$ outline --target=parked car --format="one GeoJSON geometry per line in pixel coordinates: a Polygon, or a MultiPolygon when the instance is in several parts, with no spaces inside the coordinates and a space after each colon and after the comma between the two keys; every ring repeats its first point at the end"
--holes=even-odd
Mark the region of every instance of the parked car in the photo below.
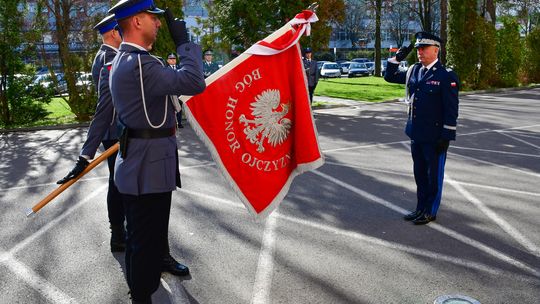
{"type": "Polygon", "coordinates": [[[381,60],[381,75],[384,76],[386,71],[387,64],[387,60],[386,59],[382,59],[384,60],[381,60]]]}
{"type": "Polygon", "coordinates": [[[49,73],[42,73],[36,75],[30,86],[35,86],[40,85],[45,88],[49,88],[53,90],[55,94],[61,94],[67,92],[67,83],[64,78],[64,74],[62,73],[55,73],[55,75],[57,79],[57,83],[55,86],[55,84],[49,73]]]}
{"type": "Polygon", "coordinates": [[[358,76],[368,76],[371,74],[370,73],[365,63],[362,63],[354,62],[350,64],[349,68],[348,77],[350,78],[358,76]]]}
{"type": "Polygon", "coordinates": [[[369,62],[370,60],[367,58],[355,58],[350,61],[361,63],[369,62]]]}
{"type": "Polygon", "coordinates": [[[368,69],[368,70],[372,76],[373,74],[374,76],[375,63],[373,62],[366,62],[364,63],[368,69]]]}
{"type": "Polygon", "coordinates": [[[321,77],[326,78],[337,77],[341,77],[341,70],[340,65],[334,62],[327,62],[322,65],[320,72],[321,77]]]}
{"type": "Polygon", "coordinates": [[[320,72],[323,64],[328,62],[330,61],[317,61],[317,69],[320,76],[320,72]]]}
{"type": "Polygon", "coordinates": [[[346,62],[344,62],[340,63],[341,69],[341,73],[344,74],[348,74],[349,68],[349,67],[352,62],[348,61],[346,62]]]}
{"type": "Polygon", "coordinates": [[[408,69],[408,62],[406,61],[401,61],[398,68],[401,71],[407,71],[408,69]]]}
{"type": "Polygon", "coordinates": [[[82,86],[86,87],[94,85],[93,84],[92,74],[90,73],[78,73],[77,76],[77,80],[76,85],[78,86],[82,86]]]}

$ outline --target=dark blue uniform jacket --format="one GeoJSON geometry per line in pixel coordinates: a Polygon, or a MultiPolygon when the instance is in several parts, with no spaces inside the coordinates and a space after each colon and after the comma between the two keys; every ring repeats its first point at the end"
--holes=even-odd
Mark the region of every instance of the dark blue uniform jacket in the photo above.
{"type": "Polygon", "coordinates": [[[116,49],[104,44],[97,53],[92,66],[92,74],[93,82],[97,90],[98,100],[96,111],[88,131],[87,137],[80,154],[93,158],[100,144],[104,140],[114,140],[118,138],[116,118],[109,87],[109,70],[104,66],[113,60],[117,53],[116,49]]]}
{"type": "MultiPolygon", "coordinates": [[[[180,68],[177,70],[169,68],[161,59],[150,54],[131,44],[122,43],[118,54],[112,62],[110,84],[114,106],[117,111],[119,121],[131,129],[168,129],[175,128],[176,122],[175,112],[170,95],[195,95],[202,92],[206,86],[204,79],[201,57],[202,52],[199,46],[193,43],[184,43],[176,49],[180,59],[180,68]]],[[[127,157],[123,158],[118,153],[115,170],[115,181],[120,193],[135,195],[169,192],[176,189],[177,156],[177,148],[175,134],[168,137],[147,139],[143,138],[129,138],[127,157]]]]}
{"type": "MultiPolygon", "coordinates": [[[[457,75],[451,69],[447,69],[438,61],[431,69],[427,71],[423,77],[419,80],[419,71],[422,65],[418,63],[410,67],[411,70],[407,86],[408,90],[408,98],[410,103],[409,114],[405,132],[414,141],[420,143],[434,143],[441,139],[448,140],[455,140],[458,114],[458,100],[459,81],[457,75]]],[[[389,82],[396,83],[405,84],[407,71],[398,71],[398,65],[389,61],[384,79],[389,82]]]]}

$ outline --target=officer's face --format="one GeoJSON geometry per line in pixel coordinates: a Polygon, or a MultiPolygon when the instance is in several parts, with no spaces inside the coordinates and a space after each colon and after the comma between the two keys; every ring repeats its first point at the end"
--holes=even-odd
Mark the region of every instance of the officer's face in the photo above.
{"type": "Polygon", "coordinates": [[[312,57],[312,53],[308,52],[309,53],[305,53],[305,57],[308,59],[311,59],[312,57]]]}
{"type": "Polygon", "coordinates": [[[211,62],[213,59],[213,55],[212,55],[206,54],[208,55],[204,55],[205,59],[207,62],[211,62]]]}
{"type": "Polygon", "coordinates": [[[439,50],[439,48],[435,46],[420,46],[418,47],[417,48],[417,55],[420,62],[425,66],[429,65],[430,64],[437,59],[439,50]]]}
{"type": "Polygon", "coordinates": [[[176,59],[172,58],[171,59],[167,59],[168,64],[171,65],[176,65],[176,59]]]}
{"type": "Polygon", "coordinates": [[[141,16],[140,20],[141,24],[141,28],[146,41],[150,44],[153,44],[156,40],[158,31],[161,25],[161,23],[158,17],[158,15],[149,13],[142,13],[141,16]]]}

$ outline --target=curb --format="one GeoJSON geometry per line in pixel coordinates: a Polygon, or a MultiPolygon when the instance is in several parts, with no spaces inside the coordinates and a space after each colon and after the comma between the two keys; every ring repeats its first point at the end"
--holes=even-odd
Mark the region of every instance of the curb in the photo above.
{"type": "MultiPolygon", "coordinates": [[[[340,98],[330,97],[336,100],[335,102],[329,101],[321,101],[324,102],[328,102],[329,104],[311,107],[315,110],[320,109],[329,109],[341,107],[356,106],[349,103],[354,102],[360,105],[370,105],[375,104],[388,103],[401,102],[402,98],[398,98],[394,99],[377,102],[359,101],[355,100],[351,100],[340,98]],[[347,103],[339,103],[339,99],[347,100],[347,103]]],[[[465,96],[469,95],[490,93],[507,92],[527,90],[533,89],[540,88],[540,84],[535,84],[525,87],[498,88],[489,89],[485,90],[467,91],[458,93],[461,96],[465,96]]]]}
{"type": "Polygon", "coordinates": [[[55,130],[70,129],[75,128],[88,127],[90,124],[90,122],[84,122],[86,123],[66,124],[62,125],[40,126],[22,128],[10,129],[0,129],[0,134],[6,133],[19,132],[29,132],[43,130],[55,130]]]}

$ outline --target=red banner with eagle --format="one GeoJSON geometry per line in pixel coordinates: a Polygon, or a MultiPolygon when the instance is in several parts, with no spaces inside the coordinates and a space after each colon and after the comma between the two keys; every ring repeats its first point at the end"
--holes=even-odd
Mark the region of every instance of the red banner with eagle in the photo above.
{"type": "Polygon", "coordinates": [[[192,97],[183,97],[185,112],[192,126],[211,152],[212,156],[235,191],[248,210],[253,214],[265,216],[275,209],[286,195],[295,176],[305,171],[315,169],[324,163],[318,140],[310,105],[306,79],[298,40],[304,33],[309,34],[310,24],[318,19],[312,11],[303,11],[283,27],[249,49],[206,79],[207,87],[203,93],[192,97]]]}

